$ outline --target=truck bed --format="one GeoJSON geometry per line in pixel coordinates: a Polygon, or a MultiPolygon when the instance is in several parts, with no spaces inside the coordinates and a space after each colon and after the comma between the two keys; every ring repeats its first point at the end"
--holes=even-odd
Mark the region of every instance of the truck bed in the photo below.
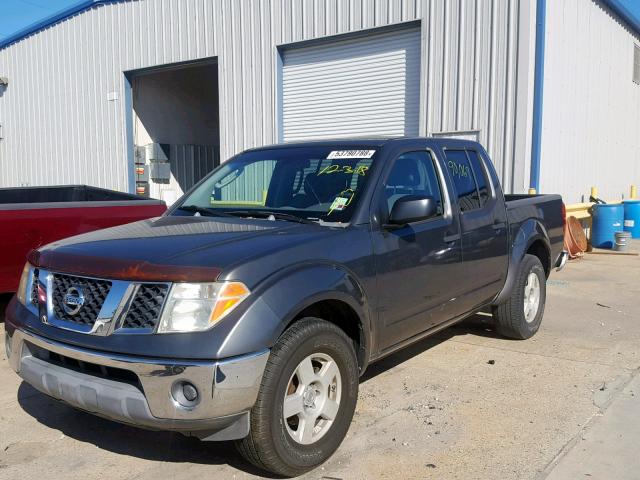
{"type": "Polygon", "coordinates": [[[132,202],[142,202],[146,205],[155,204],[164,204],[161,201],[150,199],[127,193],[84,185],[72,185],[68,186],[24,187],[4,188],[0,189],[0,209],[4,210],[25,208],[28,203],[30,208],[37,208],[41,205],[48,207],[53,203],[65,203],[59,207],[69,207],[73,204],[80,203],[84,205],[88,202],[124,202],[128,205],[132,205],[132,202]]]}
{"type": "Polygon", "coordinates": [[[562,196],[553,194],[538,194],[534,195],[522,194],[504,194],[508,221],[510,226],[512,247],[518,240],[515,235],[524,224],[529,222],[533,228],[546,230],[550,244],[552,264],[562,251],[564,242],[564,225],[562,196]]]}
{"type": "Polygon", "coordinates": [[[14,188],[0,189],[0,231],[4,232],[0,240],[0,293],[16,291],[22,267],[30,250],[63,238],[100,229],[132,222],[161,215],[167,210],[164,202],[121,192],[84,185],[63,186],[14,188]]]}

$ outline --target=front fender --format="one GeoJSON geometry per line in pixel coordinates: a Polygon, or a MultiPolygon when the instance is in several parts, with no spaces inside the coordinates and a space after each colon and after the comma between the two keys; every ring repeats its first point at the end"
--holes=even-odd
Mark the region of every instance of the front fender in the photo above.
{"type": "Polygon", "coordinates": [[[344,302],[356,312],[360,320],[366,360],[369,354],[371,343],[371,327],[369,306],[364,290],[352,272],[341,266],[329,263],[301,265],[290,268],[270,278],[254,290],[257,299],[236,319],[232,328],[226,333],[226,337],[217,353],[220,358],[233,356],[272,347],[286,328],[297,315],[307,307],[317,302],[325,300],[336,300],[344,302]]]}
{"type": "Polygon", "coordinates": [[[512,240],[507,277],[502,290],[493,302],[494,305],[498,305],[506,301],[510,296],[514,286],[519,266],[522,261],[524,256],[534,242],[539,240],[543,242],[548,252],[551,252],[548,234],[544,226],[538,221],[534,219],[528,219],[519,226],[516,233],[511,236],[512,240]]]}

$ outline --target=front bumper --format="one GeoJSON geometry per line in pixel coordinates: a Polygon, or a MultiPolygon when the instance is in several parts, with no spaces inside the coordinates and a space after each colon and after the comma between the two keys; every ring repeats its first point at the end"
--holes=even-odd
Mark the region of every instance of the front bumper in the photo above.
{"type": "Polygon", "coordinates": [[[57,342],[20,329],[16,329],[10,334],[5,332],[7,356],[12,367],[27,383],[44,393],[78,408],[115,421],[152,429],[177,431],[209,440],[226,440],[242,438],[248,434],[250,409],[256,401],[263,373],[269,354],[268,350],[229,359],[214,361],[175,360],[143,358],[88,350],[57,342]],[[198,391],[198,400],[189,403],[179,393],[184,381],[190,383],[198,391]]]}

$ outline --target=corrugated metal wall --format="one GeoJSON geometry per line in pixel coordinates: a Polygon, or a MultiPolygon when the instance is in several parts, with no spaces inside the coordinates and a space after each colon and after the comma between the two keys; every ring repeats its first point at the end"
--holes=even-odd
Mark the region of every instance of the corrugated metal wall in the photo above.
{"type": "Polygon", "coordinates": [[[215,188],[212,193],[212,201],[215,195],[215,200],[226,202],[249,202],[264,205],[270,180],[276,165],[276,160],[265,161],[252,163],[246,166],[237,176],[232,173],[220,181],[225,184],[227,178],[236,180],[226,185],[226,184],[220,188],[215,188]]]}
{"type": "Polygon", "coordinates": [[[191,188],[197,181],[202,178],[219,164],[219,157],[218,148],[214,146],[198,145],[181,145],[171,144],[170,149],[169,162],[171,166],[171,171],[174,178],[179,179],[179,186],[181,191],[184,192],[191,188]]]}
{"type": "Polygon", "coordinates": [[[85,183],[123,190],[129,189],[125,97],[123,71],[216,56],[219,67],[221,159],[245,148],[274,142],[278,139],[277,84],[279,61],[276,46],[304,40],[422,19],[422,44],[420,133],[478,129],[481,142],[487,146],[508,189],[521,190],[527,185],[530,136],[533,0],[139,0],[96,7],[0,50],[0,74],[9,77],[11,83],[0,99],[0,118],[5,138],[0,141],[0,185],[85,183]]]}
{"type": "Polygon", "coordinates": [[[633,56],[634,44],[640,44],[640,38],[632,34],[611,12],[593,0],[547,1],[546,41],[543,120],[541,160],[541,189],[546,192],[562,192],[568,203],[588,201],[590,186],[598,186],[600,197],[610,200],[628,196],[630,183],[640,183],[640,85],[633,82],[633,56]]]}

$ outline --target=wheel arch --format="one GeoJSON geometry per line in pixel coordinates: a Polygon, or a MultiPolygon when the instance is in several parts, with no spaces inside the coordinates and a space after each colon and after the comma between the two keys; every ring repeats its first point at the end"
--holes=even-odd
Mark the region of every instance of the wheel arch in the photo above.
{"type": "Polygon", "coordinates": [[[529,219],[521,224],[512,239],[507,278],[502,290],[494,300],[492,305],[498,305],[507,300],[510,296],[516,280],[518,268],[523,259],[526,254],[532,254],[539,258],[548,277],[551,271],[551,247],[548,238],[548,234],[542,223],[535,219],[529,219]]]}
{"type": "Polygon", "coordinates": [[[284,331],[297,321],[307,317],[315,317],[323,319],[334,324],[344,331],[347,335],[354,343],[359,370],[361,375],[366,368],[369,358],[370,347],[367,330],[361,316],[353,306],[343,298],[341,298],[333,292],[333,294],[319,297],[311,301],[307,301],[305,307],[299,308],[297,312],[292,312],[286,325],[283,330],[284,331]]]}
{"type": "Polygon", "coordinates": [[[546,277],[548,278],[550,274],[551,270],[551,252],[550,248],[547,243],[541,238],[537,238],[530,243],[525,253],[535,256],[539,259],[544,269],[546,277]]]}
{"type": "Polygon", "coordinates": [[[364,372],[368,363],[373,342],[368,299],[363,288],[354,274],[347,269],[335,264],[309,264],[297,266],[275,275],[254,291],[257,300],[234,323],[228,331],[224,350],[218,353],[222,357],[240,354],[247,349],[272,348],[286,329],[298,320],[308,316],[322,318],[340,327],[354,342],[360,373],[364,372]]]}

